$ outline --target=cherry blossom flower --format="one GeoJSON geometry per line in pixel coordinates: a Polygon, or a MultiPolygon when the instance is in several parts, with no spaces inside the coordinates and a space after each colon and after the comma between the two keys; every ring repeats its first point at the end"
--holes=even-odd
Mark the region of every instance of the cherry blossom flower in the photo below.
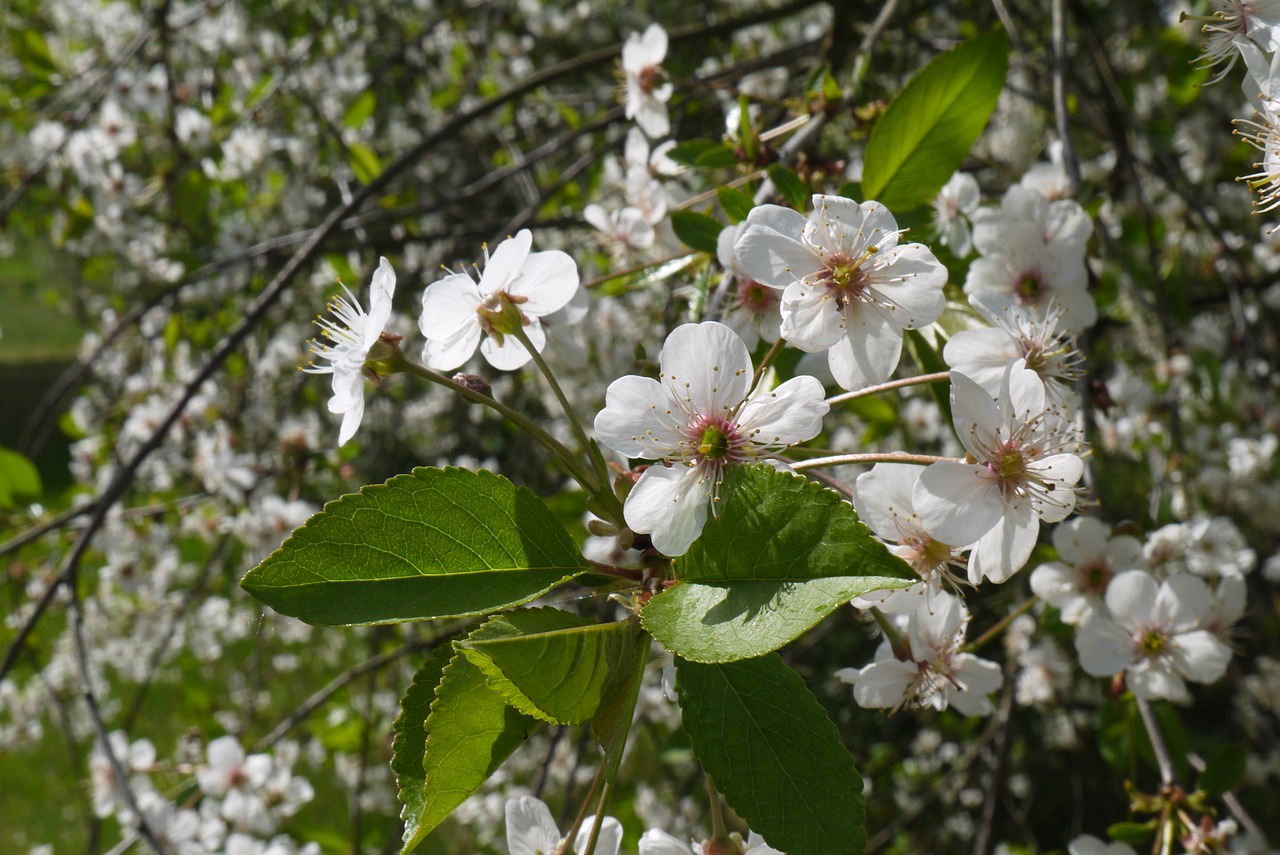
{"type": "Polygon", "coordinates": [[[852,390],[887,379],[899,362],[903,331],[932,323],[939,317],[946,303],[942,291],[948,272],[923,244],[898,244],[902,232],[887,209],[877,201],[859,203],[842,197],[814,195],[814,210],[807,218],[793,210],[770,204],[752,209],[734,246],[739,260],[749,277],[783,291],[781,334],[789,343],[807,352],[827,351],[832,375],[842,387],[852,390]]]}
{"type": "Polygon", "coordinates": [[[977,210],[980,202],[979,186],[973,176],[966,173],[956,172],[945,184],[933,201],[933,226],[940,243],[950,248],[956,256],[962,258],[968,255],[972,247],[969,220],[977,210]]]}
{"type": "Polygon", "coordinates": [[[630,206],[611,212],[606,211],[600,204],[589,204],[583,211],[583,218],[599,232],[600,242],[615,261],[624,262],[634,254],[652,247],[656,238],[654,227],[645,217],[644,212],[637,208],[630,206]]]}
{"type": "Polygon", "coordinates": [[[721,230],[717,242],[717,259],[726,272],[732,277],[731,290],[724,298],[723,311],[723,321],[742,337],[749,350],[754,350],[761,339],[772,342],[780,337],[779,297],[776,291],[752,279],[741,266],[734,250],[734,244],[742,225],[731,225],[721,230]]]}
{"type": "Polygon", "coordinates": [[[1107,677],[1125,671],[1127,687],[1139,698],[1185,701],[1190,697],[1184,681],[1211,683],[1222,677],[1231,658],[1230,648],[1202,625],[1210,615],[1210,591],[1202,579],[1182,572],[1159,583],[1143,570],[1129,570],[1114,577],[1104,597],[1110,616],[1089,621],[1078,627],[1075,641],[1082,668],[1093,676],[1107,677]]]}
{"type": "Polygon", "coordinates": [[[634,532],[651,534],[653,546],[668,556],[681,556],[698,537],[705,522],[709,500],[715,500],[726,465],[761,459],[817,435],[828,409],[820,382],[802,374],[770,390],[761,384],[752,390],[752,363],[743,341],[725,324],[708,322],[679,326],[667,338],[660,359],[659,380],[632,375],[616,379],[606,391],[606,405],[595,420],[596,435],[607,447],[628,457],[670,461],[667,465],[648,466],[624,502],[625,521],[634,532]]]}
{"type": "Polygon", "coordinates": [[[427,287],[418,327],[427,339],[423,358],[432,369],[454,370],[471,358],[477,346],[490,365],[501,370],[513,370],[524,366],[532,358],[524,346],[511,335],[517,324],[522,326],[532,345],[541,353],[546,341],[543,325],[534,322],[568,305],[580,286],[576,262],[561,250],[531,252],[532,236],[527,228],[500,243],[491,257],[485,248],[486,262],[478,283],[467,272],[453,273],[427,287]]]}
{"type": "Polygon", "coordinates": [[[1256,172],[1240,177],[1258,197],[1255,203],[1255,213],[1266,213],[1280,206],[1280,92],[1275,91],[1280,78],[1280,52],[1273,56],[1266,55],[1255,45],[1243,40],[1236,44],[1245,60],[1249,72],[1242,81],[1242,90],[1254,109],[1254,115],[1248,119],[1235,120],[1235,133],[1262,152],[1262,160],[1253,163],[1256,172]]]}
{"type": "Polygon", "coordinates": [[[879,646],[874,661],[861,669],[847,668],[835,672],[838,678],[853,685],[854,699],[863,708],[932,707],[940,711],[952,705],[964,715],[987,715],[994,709],[988,695],[1003,684],[1003,673],[997,664],[960,651],[964,643],[969,614],[960,598],[944,592],[909,615],[894,616],[904,626],[909,648],[909,659],[897,659],[887,639],[879,646]]]}
{"type": "Polygon", "coordinates": [[[367,315],[358,301],[344,286],[346,297],[338,296],[329,304],[329,310],[337,317],[337,322],[321,317],[316,321],[326,342],[312,340],[311,350],[316,356],[329,361],[328,365],[312,365],[302,369],[308,373],[332,375],[332,396],[328,403],[329,412],[343,416],[339,437],[339,446],[344,445],[357,431],[364,415],[364,383],[365,363],[370,351],[382,335],[390,316],[395,285],[395,273],[386,258],[380,258],[379,267],[374,274],[371,285],[370,311],[367,315]]]}
{"type": "Polygon", "coordinates": [[[913,492],[913,501],[926,529],[942,541],[955,543],[979,538],[969,560],[969,581],[976,585],[985,577],[996,583],[1004,582],[1025,563],[1038,537],[1039,521],[1058,522],[1070,514],[1076,503],[1075,485],[1084,471],[1078,454],[1079,438],[1076,428],[1046,408],[1044,382],[1019,359],[1008,367],[997,400],[964,374],[951,372],[953,416],[957,434],[974,463],[942,461],[929,466],[921,475],[913,492]]]}
{"type": "Polygon", "coordinates": [[[879,463],[856,479],[854,503],[858,516],[877,536],[897,544],[888,548],[890,552],[905,560],[922,579],[908,588],[877,591],[853,600],[853,605],[862,608],[875,606],[887,613],[908,613],[929,602],[940,593],[944,581],[956,585],[951,566],[964,567],[963,551],[933,538],[925,529],[912,504],[912,492],[923,468],[915,465],[895,463],[879,463]]]}
{"type": "MultiPolygon", "coordinates": [[[[507,800],[505,808],[507,845],[510,855],[549,855],[556,850],[564,840],[559,831],[546,804],[537,798],[527,796],[507,800]]],[[[622,826],[614,817],[604,817],[594,851],[599,855],[617,855],[621,844],[622,826]]],[[[584,852],[595,820],[594,815],[584,819],[574,840],[573,851],[584,852]]]]}
{"type": "Polygon", "coordinates": [[[1207,37],[1197,62],[1196,68],[1207,69],[1226,64],[1208,83],[1219,82],[1234,66],[1245,46],[1256,46],[1268,52],[1280,50],[1280,0],[1212,0],[1216,10],[1209,16],[1184,15],[1183,20],[1203,21],[1202,31],[1207,37]]]}
{"type": "Polygon", "coordinates": [[[1092,222],[1079,204],[1071,200],[1050,201],[1036,191],[1019,185],[1008,188],[999,209],[983,208],[974,215],[973,243],[982,256],[971,263],[964,286],[966,295],[989,292],[1002,303],[1019,305],[1043,318],[1053,304],[1062,311],[1061,327],[1077,333],[1097,322],[1097,308],[1087,290],[1085,251],[1092,229],[1092,222]]]}
{"type": "Polygon", "coordinates": [[[1080,365],[1085,361],[1073,335],[1062,326],[1063,310],[1055,305],[1048,306],[1043,319],[1017,305],[1012,305],[987,291],[970,296],[971,305],[993,326],[986,328],[959,331],[952,336],[943,350],[943,358],[951,368],[975,381],[993,396],[998,394],[1005,371],[1010,363],[1020,358],[1044,380],[1047,399],[1052,404],[1073,412],[1079,405],[1079,396],[1072,385],[1084,375],[1080,365]]]}
{"type": "MultiPolygon", "coordinates": [[[[704,855],[707,851],[707,843],[686,843],[662,830],[650,829],[643,834],[639,842],[639,855],[704,855]]],[[[729,835],[730,839],[735,841],[743,855],[783,855],[780,851],[772,848],[755,831],[750,831],[747,841],[743,843],[737,831],[729,835]]]]}
{"type": "Polygon", "coordinates": [[[1043,600],[1060,610],[1063,622],[1074,625],[1106,613],[1103,597],[1112,578],[1121,572],[1142,567],[1142,544],[1135,538],[1126,535],[1110,538],[1108,528],[1096,518],[1081,517],[1063,522],[1054,529],[1053,541],[1061,560],[1045,563],[1035,568],[1030,577],[1031,589],[1043,600]]]}
{"type": "Polygon", "coordinates": [[[667,32],[658,24],[653,22],[642,34],[630,33],[623,47],[621,61],[625,79],[625,114],[628,119],[635,119],[640,128],[652,139],[668,135],[670,127],[666,104],[673,93],[673,84],[664,81],[665,73],[661,66],[668,48],[667,32]]]}
{"type": "Polygon", "coordinates": [[[1068,843],[1067,848],[1069,855],[1137,855],[1134,849],[1127,844],[1120,842],[1107,843],[1092,835],[1081,835],[1068,843]]]}

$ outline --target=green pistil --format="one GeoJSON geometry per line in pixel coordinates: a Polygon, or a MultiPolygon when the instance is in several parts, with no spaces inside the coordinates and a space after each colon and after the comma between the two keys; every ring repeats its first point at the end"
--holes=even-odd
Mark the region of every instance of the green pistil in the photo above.
{"type": "Polygon", "coordinates": [[[698,451],[705,459],[716,460],[724,458],[730,452],[730,446],[728,438],[722,429],[713,425],[705,428],[698,446],[698,451]]]}
{"type": "Polygon", "coordinates": [[[1154,630],[1150,630],[1143,634],[1140,644],[1143,653],[1150,657],[1158,656],[1163,650],[1165,646],[1166,640],[1163,634],[1154,630]]]}

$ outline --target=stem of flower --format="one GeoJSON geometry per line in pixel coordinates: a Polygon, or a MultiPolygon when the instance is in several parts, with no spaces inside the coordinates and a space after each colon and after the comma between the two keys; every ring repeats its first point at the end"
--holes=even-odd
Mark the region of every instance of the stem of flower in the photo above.
{"type": "Polygon", "coordinates": [[[1134,695],[1135,701],[1157,760],[1157,764],[1160,771],[1162,785],[1169,786],[1175,784],[1176,774],[1176,769],[1169,750],[1164,740],[1150,703],[1145,699],[1134,695]]]}
{"type": "MultiPolygon", "coordinates": [[[[566,851],[571,851],[573,843],[581,826],[585,819],[587,809],[596,801],[596,795],[604,780],[606,761],[602,760],[595,777],[574,821],[568,830],[561,845],[552,855],[564,855],[566,851]]],[[[593,834],[587,853],[591,852],[595,842],[595,838],[593,834]]],[[[597,810],[596,818],[598,823],[603,811],[597,810]]]]}
{"type": "Polygon", "coordinates": [[[593,572],[633,582],[639,582],[643,581],[643,571],[630,568],[624,568],[593,561],[589,561],[592,566],[593,572]]]}
{"type": "Polygon", "coordinates": [[[468,401],[484,405],[494,410],[530,435],[561,460],[570,474],[584,489],[593,494],[600,493],[606,486],[597,482],[596,475],[559,441],[520,413],[484,394],[426,367],[415,363],[402,355],[404,371],[456,392],[468,401]]]}
{"type": "Polygon", "coordinates": [[[709,774],[704,773],[707,784],[712,825],[712,840],[719,841],[728,839],[724,821],[723,812],[720,801],[720,794],[709,774]]]}
{"type": "Polygon", "coordinates": [[[790,467],[796,471],[826,466],[878,463],[880,462],[917,464],[926,466],[938,462],[957,462],[964,463],[963,459],[934,455],[895,452],[891,453],[867,453],[836,455],[795,462],[790,467]]]}
{"type": "Polygon", "coordinates": [[[948,381],[951,373],[948,371],[895,380],[836,395],[827,399],[827,403],[832,405],[892,389],[948,381]]]}
{"type": "Polygon", "coordinates": [[[512,334],[525,348],[532,358],[535,364],[546,379],[560,404],[584,452],[590,457],[602,484],[607,487],[610,481],[608,467],[597,445],[589,439],[584,428],[549,367],[537,349],[533,346],[524,329],[520,327],[512,334]]]}
{"type": "Polygon", "coordinates": [[[963,652],[971,653],[979,649],[1006,629],[1013,620],[1033,607],[1040,599],[1034,595],[1014,610],[976,639],[966,645],[962,648],[963,652]]]}
{"type": "Polygon", "coordinates": [[[913,657],[908,643],[897,628],[879,608],[873,606],[870,610],[879,628],[889,642],[895,658],[901,661],[912,661],[913,657]]]}
{"type": "MultiPolygon", "coordinates": [[[[583,855],[593,855],[602,826],[606,804],[611,793],[612,785],[606,781],[603,785],[597,807],[591,832],[584,851],[583,855]]],[[[601,763],[601,773],[603,773],[605,762],[601,763]]]]}

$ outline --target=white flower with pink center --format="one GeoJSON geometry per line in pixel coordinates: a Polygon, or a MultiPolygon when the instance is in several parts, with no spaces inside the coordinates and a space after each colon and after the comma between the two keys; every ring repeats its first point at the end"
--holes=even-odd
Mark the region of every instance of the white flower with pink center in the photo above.
{"type": "Polygon", "coordinates": [[[913,501],[927,531],[947,543],[977,542],[969,560],[969,581],[976,585],[985,577],[996,583],[1004,582],[1026,563],[1038,537],[1040,520],[1057,523],[1074,511],[1076,500],[1075,486],[1083,472],[1078,429],[1047,407],[1044,382],[1019,359],[1008,367],[997,399],[972,380],[956,372],[951,372],[953,416],[956,432],[973,463],[944,461],[930,465],[921,475],[913,492],[913,501]]]}
{"type": "Polygon", "coordinates": [[[761,384],[752,389],[753,370],[749,352],[739,336],[722,323],[684,324],[671,332],[662,350],[659,379],[630,375],[615,380],[606,391],[606,406],[595,419],[595,433],[602,443],[626,457],[666,461],[646,468],[625,501],[624,511],[627,524],[635,533],[650,534],[654,547],[668,556],[681,556],[701,533],[711,501],[717,498],[725,466],[767,458],[787,447],[816,437],[828,408],[821,383],[811,376],[797,376],[770,390],[761,384]]]}
{"type": "Polygon", "coordinates": [[[1062,523],[1053,530],[1053,541],[1061,560],[1044,563],[1034,569],[1029,580],[1033,592],[1043,600],[1060,610],[1063,622],[1076,625],[1098,616],[1106,616],[1103,597],[1112,578],[1120,572],[1141,567],[1143,563],[1142,544],[1134,537],[1123,535],[1111,538],[1107,525],[1092,517],[1080,517],[1062,523]]]}
{"type": "Polygon", "coordinates": [[[670,126],[666,104],[673,93],[673,85],[666,81],[666,75],[661,66],[668,48],[668,35],[659,24],[653,22],[643,34],[631,33],[623,46],[621,63],[625,78],[624,104],[626,118],[635,120],[642,130],[651,138],[663,137],[669,133],[670,126]]]}
{"type": "Polygon", "coordinates": [[[779,295],[776,290],[752,279],[741,266],[734,250],[734,243],[741,230],[742,225],[729,225],[720,232],[717,242],[717,259],[732,280],[728,291],[723,297],[723,321],[742,337],[749,350],[754,350],[762,338],[769,342],[776,341],[780,335],[779,295]]]}
{"type": "Polygon", "coordinates": [[[781,335],[792,345],[807,352],[827,351],[832,375],[843,388],[853,390],[886,380],[897,366],[901,352],[903,331],[931,324],[942,314],[947,271],[923,244],[898,244],[902,233],[891,213],[877,201],[857,202],[843,197],[814,195],[814,210],[807,218],[793,210],[770,204],[752,209],[735,244],[736,255],[746,273],[758,282],[783,291],[781,307],[781,335]]]}

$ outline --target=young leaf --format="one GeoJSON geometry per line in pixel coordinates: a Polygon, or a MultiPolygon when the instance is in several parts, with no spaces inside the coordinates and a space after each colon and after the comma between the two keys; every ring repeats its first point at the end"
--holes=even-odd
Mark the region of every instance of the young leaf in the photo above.
{"type": "MultiPolygon", "coordinates": [[[[408,803],[402,813],[405,823],[403,852],[407,853],[493,774],[507,757],[541,726],[541,722],[514,709],[489,687],[484,673],[461,654],[455,654],[444,669],[425,726],[426,737],[423,767],[426,782],[420,809],[411,814],[408,803]]],[[[470,639],[485,638],[491,626],[487,624],[470,634],[470,639]]]]}
{"type": "Polygon", "coordinates": [[[561,523],[533,493],[489,472],[424,467],[332,502],[300,528],[279,549],[246,575],[241,586],[277,611],[313,623],[332,625],[368,624],[476,615],[528,602],[590,567],[561,523]]]}
{"type": "Polygon", "coordinates": [[[723,227],[719,221],[707,215],[687,210],[674,211],[671,217],[672,227],[677,237],[686,245],[693,249],[714,254],[716,253],[718,236],[723,227]]]}
{"type": "Polygon", "coordinates": [[[369,146],[359,142],[353,142],[348,145],[349,162],[358,181],[364,184],[370,184],[382,171],[382,164],[375,151],[369,146]]]}
{"type": "Polygon", "coordinates": [[[772,164],[767,171],[769,176],[779,192],[793,209],[803,212],[811,196],[810,188],[793,170],[782,164],[772,164]]]}
{"type": "Polygon", "coordinates": [[[861,852],[865,847],[865,805],[861,778],[834,725],[799,676],[774,653],[762,657],[725,664],[697,664],[677,659],[677,690],[685,729],[702,766],[733,809],[774,848],[795,855],[861,852]]]}
{"type": "Polygon", "coordinates": [[[1008,43],[1003,31],[995,31],[964,43],[932,60],[925,68],[915,75],[895,98],[873,129],[865,151],[862,184],[866,198],[878,200],[892,211],[906,211],[931,200],[960,165],[985,126],[1003,87],[1008,63],[1008,43]]]}
{"type": "MultiPolygon", "coordinates": [[[[489,678],[489,686],[520,712],[554,724],[573,725],[586,723],[596,716],[604,703],[620,690],[630,676],[638,627],[629,622],[597,623],[590,619],[552,609],[535,610],[557,615],[560,626],[485,640],[468,640],[459,644],[460,651],[489,678]]],[[[503,616],[506,621],[518,627],[525,623],[527,612],[516,612],[503,616]]]]}
{"type": "Polygon", "coordinates": [[[690,140],[678,144],[667,151],[667,156],[679,164],[691,167],[696,166],[698,158],[703,154],[713,149],[719,148],[720,144],[707,140],[690,140]]]}
{"type": "Polygon", "coordinates": [[[437,647],[415,675],[412,683],[400,703],[401,710],[393,726],[394,734],[391,767],[396,776],[400,800],[403,806],[401,817],[407,821],[421,817],[425,806],[425,772],[423,764],[426,751],[426,721],[445,667],[453,653],[451,645],[444,644],[437,647]]]}
{"type": "Polygon", "coordinates": [[[0,507],[16,508],[18,498],[37,499],[42,493],[41,479],[35,465],[24,455],[6,448],[0,447],[0,507]]]}
{"type": "Polygon", "coordinates": [[[717,195],[721,205],[731,223],[736,224],[743,222],[754,207],[754,201],[751,195],[736,188],[728,186],[720,186],[717,190],[717,195]]]}
{"type": "Polygon", "coordinates": [[[806,632],[838,607],[873,590],[910,586],[911,580],[878,576],[854,576],[801,581],[741,581],[713,584],[686,582],[673,586],[652,599],[641,614],[645,628],[671,652],[683,658],[699,663],[726,662],[755,657],[778,649],[806,632]]]}

